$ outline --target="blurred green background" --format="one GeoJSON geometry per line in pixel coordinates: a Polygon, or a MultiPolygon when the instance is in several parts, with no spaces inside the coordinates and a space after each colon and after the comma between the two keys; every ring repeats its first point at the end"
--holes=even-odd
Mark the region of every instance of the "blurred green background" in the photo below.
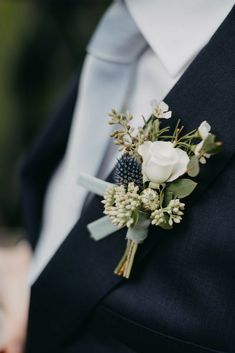
{"type": "Polygon", "coordinates": [[[73,74],[80,69],[84,58],[86,45],[99,19],[109,4],[109,0],[73,0],[47,0],[41,1],[31,0],[0,0],[0,234],[12,233],[21,226],[18,183],[18,171],[20,162],[35,137],[45,123],[50,113],[63,93],[73,74]]]}

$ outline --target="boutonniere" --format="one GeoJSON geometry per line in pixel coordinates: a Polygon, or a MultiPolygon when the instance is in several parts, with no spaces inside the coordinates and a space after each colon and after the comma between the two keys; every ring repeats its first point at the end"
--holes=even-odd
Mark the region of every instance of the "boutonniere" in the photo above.
{"type": "Polygon", "coordinates": [[[119,126],[111,135],[122,154],[114,169],[113,176],[114,184],[83,174],[79,175],[79,183],[90,191],[102,196],[105,216],[89,224],[88,228],[94,240],[100,240],[122,228],[127,227],[126,239],[127,239],[126,249],[114,272],[118,275],[129,278],[138,246],[147,238],[150,225],[169,230],[182,221],[186,204],[184,199],[195,190],[197,183],[192,179],[200,173],[200,164],[206,164],[208,158],[220,151],[222,144],[211,132],[211,126],[204,120],[197,129],[186,133],[179,119],[173,130],[170,126],[162,127],[163,119],[170,119],[172,114],[167,104],[162,102],[158,105],[154,105],[150,119],[144,121],[143,126],[136,131],[131,125],[133,117],[130,113],[123,114],[113,110],[110,114],[109,124],[119,126]]]}

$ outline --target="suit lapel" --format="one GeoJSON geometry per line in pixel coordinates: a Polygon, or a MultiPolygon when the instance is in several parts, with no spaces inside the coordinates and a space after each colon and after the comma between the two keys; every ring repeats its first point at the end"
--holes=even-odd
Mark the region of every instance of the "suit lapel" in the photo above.
{"type": "MultiPolygon", "coordinates": [[[[86,210],[81,218],[32,288],[32,298],[30,312],[28,352],[42,352],[63,351],[63,347],[77,334],[79,328],[100,300],[118,285],[125,284],[124,280],[114,275],[113,270],[125,247],[124,232],[120,231],[98,243],[91,240],[86,228],[87,223],[103,215],[99,197],[94,197],[93,201],[86,210]]],[[[214,131],[224,143],[223,151],[220,156],[216,156],[202,170],[199,181],[200,185],[193,201],[208,187],[228,163],[235,151],[235,122],[234,118],[235,104],[234,94],[235,84],[232,72],[235,60],[234,44],[235,40],[235,22],[234,8],[208,44],[197,57],[179,81],[167,96],[165,100],[178,117],[182,118],[185,128],[190,130],[198,126],[204,120],[208,120],[211,124],[214,131]]],[[[157,237],[152,237],[150,231],[150,236],[144,244],[139,248],[137,263],[141,261],[157,242],[157,237]]]]}
{"type": "Polygon", "coordinates": [[[235,6],[212,38],[206,47],[200,53],[186,72],[165,99],[175,114],[182,119],[183,124],[188,131],[198,127],[203,120],[207,120],[211,125],[213,131],[223,143],[223,148],[221,153],[210,160],[207,166],[202,166],[198,180],[199,184],[196,192],[192,199],[196,197],[209,186],[216,177],[223,169],[229,161],[235,150],[235,121],[234,117],[235,107],[235,74],[234,76],[235,50],[234,46],[235,40],[235,6]]]}

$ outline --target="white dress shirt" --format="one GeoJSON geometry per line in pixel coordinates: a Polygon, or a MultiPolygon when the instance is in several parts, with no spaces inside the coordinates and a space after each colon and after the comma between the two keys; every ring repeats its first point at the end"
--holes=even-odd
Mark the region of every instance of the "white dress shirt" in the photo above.
{"type": "Polygon", "coordinates": [[[30,280],[33,283],[66,237],[79,218],[87,192],[77,185],[77,177],[80,172],[85,172],[103,178],[107,176],[114,166],[118,153],[109,136],[112,128],[107,124],[109,111],[113,108],[120,110],[128,110],[134,115],[133,126],[142,125],[142,115],[148,117],[151,112],[150,100],[155,99],[160,102],[173,87],[198,53],[210,39],[234,5],[234,0],[118,0],[113,3],[101,20],[87,48],[88,53],[84,63],[79,85],[79,90],[68,143],[65,155],[50,181],[45,198],[41,234],[32,265],[30,280]]]}

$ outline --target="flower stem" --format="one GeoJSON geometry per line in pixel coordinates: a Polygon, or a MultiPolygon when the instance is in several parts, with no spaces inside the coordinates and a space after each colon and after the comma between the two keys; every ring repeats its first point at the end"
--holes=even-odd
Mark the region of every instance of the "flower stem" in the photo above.
{"type": "Polygon", "coordinates": [[[135,256],[138,246],[137,242],[131,241],[131,244],[128,253],[125,269],[123,276],[128,279],[130,276],[130,275],[134,261],[135,256]]]}
{"type": "Polygon", "coordinates": [[[126,248],[124,253],[116,268],[115,269],[114,273],[121,276],[124,271],[124,267],[126,262],[128,252],[130,247],[131,241],[132,240],[128,239],[127,242],[126,248]]]}
{"type": "Polygon", "coordinates": [[[133,266],[135,256],[138,246],[138,245],[135,241],[128,239],[127,242],[126,250],[125,250],[124,254],[114,272],[114,273],[120,276],[122,276],[128,279],[130,276],[131,271],[133,266]]]}

